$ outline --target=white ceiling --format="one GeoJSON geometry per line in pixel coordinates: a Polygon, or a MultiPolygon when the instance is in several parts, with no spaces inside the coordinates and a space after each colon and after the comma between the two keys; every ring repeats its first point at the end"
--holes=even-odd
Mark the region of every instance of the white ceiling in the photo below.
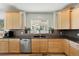
{"type": "Polygon", "coordinates": [[[15,9],[17,9],[29,12],[50,12],[62,9],[63,8],[69,4],[70,3],[9,3],[11,4],[5,3],[7,4],[3,3],[5,4],[0,3],[0,10],[4,10],[11,9],[15,7],[15,9]]]}

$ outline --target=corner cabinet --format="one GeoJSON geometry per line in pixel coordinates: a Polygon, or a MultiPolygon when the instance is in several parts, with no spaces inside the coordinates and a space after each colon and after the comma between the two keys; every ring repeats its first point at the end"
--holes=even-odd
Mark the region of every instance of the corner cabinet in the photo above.
{"type": "Polygon", "coordinates": [[[79,43],[78,43],[71,41],[70,42],[70,56],[79,56],[79,43]]]}
{"type": "Polygon", "coordinates": [[[70,54],[70,41],[68,39],[64,39],[64,43],[63,41],[64,45],[64,53],[69,56],[70,54]]]}
{"type": "Polygon", "coordinates": [[[16,11],[18,12],[12,12],[14,11],[10,12],[5,12],[5,15],[4,26],[5,29],[22,29],[23,27],[23,19],[22,12],[16,11]]]}
{"type": "Polygon", "coordinates": [[[48,39],[40,39],[40,53],[47,53],[48,51],[48,39]]]}

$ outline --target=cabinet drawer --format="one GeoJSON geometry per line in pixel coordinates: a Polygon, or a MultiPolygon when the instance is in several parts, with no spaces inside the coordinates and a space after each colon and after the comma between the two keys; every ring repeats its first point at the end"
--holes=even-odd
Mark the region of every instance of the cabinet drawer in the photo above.
{"type": "Polygon", "coordinates": [[[48,52],[51,53],[63,53],[63,49],[56,47],[52,47],[48,49],[48,52]]]}
{"type": "Polygon", "coordinates": [[[20,53],[20,40],[18,39],[9,39],[9,53],[20,53]]]}

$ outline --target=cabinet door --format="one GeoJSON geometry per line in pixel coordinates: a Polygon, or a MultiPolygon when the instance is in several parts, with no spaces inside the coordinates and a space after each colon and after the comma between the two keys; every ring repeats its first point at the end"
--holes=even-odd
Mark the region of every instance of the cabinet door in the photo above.
{"type": "Polygon", "coordinates": [[[70,56],[79,56],[79,50],[77,50],[77,49],[70,46],[70,56]]]}
{"type": "Polygon", "coordinates": [[[63,53],[63,40],[61,39],[49,39],[48,48],[48,52],[51,53],[63,53]]]}
{"type": "Polygon", "coordinates": [[[6,13],[5,17],[6,15],[4,23],[5,25],[5,29],[22,29],[23,27],[23,21],[21,17],[21,13],[19,12],[6,12],[5,15],[6,13]]]}
{"type": "Polygon", "coordinates": [[[60,29],[70,29],[70,14],[71,16],[70,11],[68,8],[66,11],[65,9],[62,13],[62,14],[61,18],[62,16],[61,22],[61,26],[62,28],[60,29]]]}
{"type": "Polygon", "coordinates": [[[41,39],[32,39],[32,53],[39,53],[40,46],[39,45],[39,40],[41,39]]]}
{"type": "Polygon", "coordinates": [[[68,39],[64,39],[64,52],[66,55],[70,55],[70,43],[68,39]]]}
{"type": "Polygon", "coordinates": [[[13,27],[13,23],[12,18],[13,14],[9,12],[6,12],[5,15],[4,25],[5,29],[12,29],[13,27]]]}
{"type": "Polygon", "coordinates": [[[75,42],[71,41],[70,42],[70,56],[79,56],[79,44],[75,42]]]}
{"type": "Polygon", "coordinates": [[[53,53],[53,39],[49,39],[48,44],[48,51],[49,53],[53,53]]]}
{"type": "Polygon", "coordinates": [[[40,39],[40,53],[47,53],[48,47],[48,39],[40,39]]]}
{"type": "Polygon", "coordinates": [[[9,39],[9,53],[20,53],[20,39],[9,39]]]}
{"type": "Polygon", "coordinates": [[[8,53],[8,40],[6,39],[0,39],[0,53],[8,53]]]}
{"type": "Polygon", "coordinates": [[[76,8],[72,10],[72,15],[71,18],[72,16],[71,27],[73,29],[79,29],[79,8],[76,8]]]}
{"type": "Polygon", "coordinates": [[[13,29],[22,29],[22,23],[21,19],[22,21],[20,12],[14,12],[11,14],[13,14],[12,18],[13,18],[12,22],[13,20],[13,29]]]}
{"type": "Polygon", "coordinates": [[[70,9],[66,9],[68,10],[65,10],[58,12],[58,29],[70,29],[70,16],[71,14],[70,9]]]}

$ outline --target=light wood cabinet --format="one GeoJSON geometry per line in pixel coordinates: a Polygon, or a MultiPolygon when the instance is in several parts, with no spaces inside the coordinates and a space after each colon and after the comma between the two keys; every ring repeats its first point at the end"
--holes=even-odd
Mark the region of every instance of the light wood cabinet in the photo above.
{"type": "Polygon", "coordinates": [[[8,53],[8,39],[0,39],[0,53],[8,53]]]}
{"type": "Polygon", "coordinates": [[[79,23],[79,8],[75,8],[72,10],[71,17],[72,21],[71,22],[71,29],[79,29],[79,25],[78,27],[79,23]]]}
{"type": "Polygon", "coordinates": [[[70,20],[71,20],[70,16],[71,14],[70,9],[66,9],[68,10],[64,10],[63,13],[62,17],[61,22],[62,29],[70,29],[70,20]]]}
{"type": "Polygon", "coordinates": [[[79,47],[75,48],[71,46],[70,47],[70,56],[79,56],[79,49],[76,49],[79,47]]]}
{"type": "Polygon", "coordinates": [[[48,43],[48,39],[32,39],[32,53],[47,53],[48,44],[46,43],[48,43]]]}
{"type": "Polygon", "coordinates": [[[39,52],[40,46],[40,42],[39,44],[40,40],[39,42],[40,39],[32,39],[32,53],[39,53],[40,51],[39,52]]]}
{"type": "Polygon", "coordinates": [[[23,24],[22,13],[20,12],[6,12],[5,15],[4,25],[5,29],[22,29],[23,28],[23,24]]]}
{"type": "MultiPolygon", "coordinates": [[[[79,56],[79,47],[78,49],[79,45],[77,45],[77,48],[72,47],[70,41],[71,40],[65,39],[32,39],[32,53],[64,53],[69,56],[79,56]]],[[[73,42],[72,45],[74,45],[73,42]]]]}
{"type": "Polygon", "coordinates": [[[40,53],[47,53],[48,51],[47,52],[48,48],[48,39],[40,39],[40,53]]]}
{"type": "Polygon", "coordinates": [[[63,48],[63,39],[49,39],[48,46],[48,53],[64,53],[63,48]]]}
{"type": "Polygon", "coordinates": [[[79,29],[78,22],[79,24],[79,19],[78,21],[79,17],[78,14],[79,16],[79,8],[77,7],[76,7],[72,9],[71,8],[59,11],[57,15],[58,15],[57,18],[58,19],[57,24],[57,28],[60,29],[79,29]]]}
{"type": "Polygon", "coordinates": [[[64,45],[64,52],[66,55],[70,55],[70,41],[68,39],[64,39],[64,43],[63,41],[64,45]]]}
{"type": "Polygon", "coordinates": [[[18,39],[9,39],[9,53],[20,53],[20,40],[18,39]]]}
{"type": "Polygon", "coordinates": [[[64,39],[64,53],[69,56],[79,56],[79,44],[70,40],[66,39],[64,39]]]}
{"type": "Polygon", "coordinates": [[[64,53],[63,44],[63,39],[32,39],[32,53],[64,53]]]}
{"type": "Polygon", "coordinates": [[[57,29],[61,29],[61,20],[62,12],[58,12],[57,15],[57,29]]]}
{"type": "Polygon", "coordinates": [[[79,44],[75,42],[70,40],[70,56],[79,56],[79,44]]]}
{"type": "Polygon", "coordinates": [[[71,25],[70,26],[71,15],[70,17],[71,13],[71,10],[69,9],[64,9],[66,10],[59,11],[58,14],[58,27],[57,25],[58,29],[70,29],[71,25]]]}

